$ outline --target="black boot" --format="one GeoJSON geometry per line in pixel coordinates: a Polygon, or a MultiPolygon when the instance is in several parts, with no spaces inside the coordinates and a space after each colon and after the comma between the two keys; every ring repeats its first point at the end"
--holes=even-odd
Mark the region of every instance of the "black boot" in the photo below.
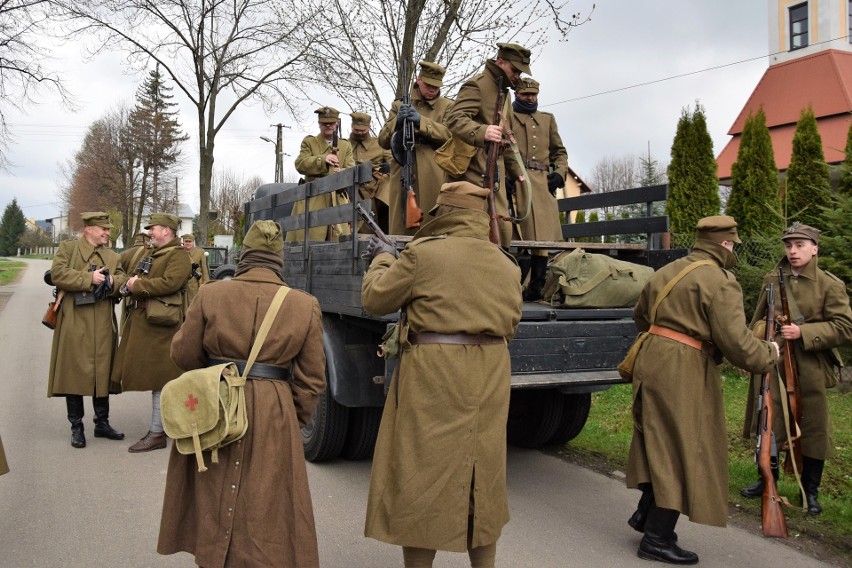
{"type": "Polygon", "coordinates": [[[68,419],[71,424],[71,429],[72,433],[71,442],[72,447],[78,448],[82,448],[86,447],[86,442],[84,433],[83,418],[84,414],[83,397],[79,395],[66,395],[66,401],[67,415],[68,419]]]}
{"type": "Polygon", "coordinates": [[[516,260],[521,270],[521,276],[520,280],[522,287],[527,277],[529,273],[531,265],[531,261],[529,256],[525,255],[516,257],[516,260]]]}
{"type": "Polygon", "coordinates": [[[673,539],[674,530],[680,514],[678,511],[652,506],[648,513],[645,525],[645,535],[639,545],[638,554],[641,559],[658,561],[671,564],[690,565],[698,563],[698,555],[692,552],[681,549],[673,539]]]}
{"type": "Polygon", "coordinates": [[[113,440],[121,440],[125,438],[124,434],[115,430],[109,423],[109,399],[107,395],[103,397],[94,397],[92,398],[95,415],[94,423],[95,421],[94,436],[96,437],[107,438],[113,440]]]}
{"type": "Polygon", "coordinates": [[[542,299],[541,293],[544,286],[547,274],[547,264],[550,257],[544,256],[531,256],[531,268],[530,281],[528,286],[524,293],[524,301],[536,301],[542,299]]]}
{"type": "Polygon", "coordinates": [[[803,471],[801,475],[801,479],[807,502],[807,509],[809,514],[814,515],[818,515],[822,513],[822,508],[818,501],[818,489],[820,485],[824,467],[824,461],[803,456],[803,471]]]}
{"type": "MultiPolygon", "coordinates": [[[[642,495],[637,505],[637,509],[628,520],[629,526],[638,532],[644,533],[648,513],[651,507],[655,506],[655,498],[652,487],[650,483],[644,483],[639,485],[642,495]]],[[[676,542],[678,539],[677,534],[672,532],[672,540],[676,542]]]]}
{"type": "MultiPolygon", "coordinates": [[[[745,497],[752,498],[761,498],[764,491],[764,482],[759,470],[758,468],[758,480],[754,484],[740,489],[740,494],[745,497]]],[[[779,477],[779,470],[777,467],[771,469],[774,480],[777,482],[779,477]]]]}

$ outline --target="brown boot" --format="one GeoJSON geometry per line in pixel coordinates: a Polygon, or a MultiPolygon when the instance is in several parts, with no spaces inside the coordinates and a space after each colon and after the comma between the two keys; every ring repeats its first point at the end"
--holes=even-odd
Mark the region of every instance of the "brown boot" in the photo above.
{"type": "Polygon", "coordinates": [[[167,444],[166,440],[166,436],[164,432],[157,433],[149,431],[143,438],[128,448],[129,453],[137,453],[166,448],[167,444]]]}

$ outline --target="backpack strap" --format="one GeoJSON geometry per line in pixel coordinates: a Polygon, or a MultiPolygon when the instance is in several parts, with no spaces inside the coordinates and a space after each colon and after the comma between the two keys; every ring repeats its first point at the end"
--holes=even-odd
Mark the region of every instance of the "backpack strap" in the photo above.
{"type": "Polygon", "coordinates": [[[248,377],[250,370],[255,361],[266,338],[276,316],[286,296],[291,289],[286,286],[281,286],[276,293],[259,329],[258,334],[252,347],[242,375],[244,379],[248,377]]]}
{"type": "Polygon", "coordinates": [[[653,326],[655,319],[657,310],[660,304],[678,282],[690,272],[702,265],[713,266],[717,265],[713,261],[707,259],[691,263],[685,267],[671,280],[667,283],[658,296],[653,306],[650,314],[649,323],[653,326]]]}

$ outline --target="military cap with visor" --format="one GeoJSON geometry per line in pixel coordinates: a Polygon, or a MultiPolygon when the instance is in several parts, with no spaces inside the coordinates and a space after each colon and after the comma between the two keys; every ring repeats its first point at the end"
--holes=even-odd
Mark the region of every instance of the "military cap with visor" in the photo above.
{"type": "Polygon", "coordinates": [[[527,74],[531,74],[530,65],[531,54],[530,50],[518,44],[510,43],[497,43],[498,50],[497,57],[509,62],[520,71],[527,74]]]}
{"type": "Polygon", "coordinates": [[[148,224],[143,228],[149,229],[153,226],[158,225],[170,228],[175,231],[178,229],[179,224],[179,220],[177,216],[169,213],[155,213],[150,216],[148,224]]]}
{"type": "Polygon", "coordinates": [[[284,249],[284,244],[283,236],[280,225],[276,222],[268,220],[261,220],[254,222],[243,240],[243,247],[251,249],[259,249],[277,253],[284,249]]]}
{"type": "Polygon", "coordinates": [[[350,114],[352,121],[352,129],[369,129],[371,121],[371,116],[365,113],[358,112],[354,112],[350,114]]]}
{"type": "Polygon", "coordinates": [[[104,212],[85,212],[81,214],[81,218],[85,226],[96,226],[107,229],[111,229],[112,225],[109,220],[108,214],[104,212]]]}
{"type": "Polygon", "coordinates": [[[438,208],[442,205],[447,205],[456,207],[481,211],[487,211],[487,199],[489,190],[466,181],[458,181],[443,184],[437,197],[435,206],[429,211],[430,215],[436,215],[438,208]]]}
{"type": "Polygon", "coordinates": [[[520,79],[516,88],[515,91],[518,94],[538,94],[540,83],[530,77],[525,77],[520,79]]]}
{"type": "Polygon", "coordinates": [[[336,123],[339,118],[339,111],[331,107],[326,106],[318,109],[314,111],[318,116],[318,123],[336,123]]]}
{"type": "Polygon", "coordinates": [[[811,240],[814,244],[818,245],[821,232],[820,230],[810,226],[795,221],[792,225],[785,230],[781,240],[784,241],[796,239],[806,239],[811,240]]]}
{"type": "Polygon", "coordinates": [[[418,64],[420,67],[419,78],[426,84],[435,87],[443,87],[443,80],[446,70],[444,67],[433,62],[422,60],[418,64]]]}
{"type": "Polygon", "coordinates": [[[736,243],[741,243],[737,230],[737,223],[733,217],[725,215],[718,215],[705,217],[699,220],[696,227],[697,233],[697,238],[720,243],[724,241],[730,241],[736,243]]]}
{"type": "Polygon", "coordinates": [[[187,233],[188,234],[184,234],[180,237],[183,242],[194,242],[195,238],[193,234],[187,233]]]}

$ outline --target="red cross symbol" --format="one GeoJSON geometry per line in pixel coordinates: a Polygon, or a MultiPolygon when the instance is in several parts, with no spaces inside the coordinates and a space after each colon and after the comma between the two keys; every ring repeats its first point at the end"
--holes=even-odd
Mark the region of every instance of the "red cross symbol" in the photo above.
{"type": "Polygon", "coordinates": [[[188,407],[191,411],[195,411],[195,406],[199,403],[199,399],[195,398],[192,393],[189,393],[188,397],[185,403],[184,403],[186,407],[188,407]]]}

